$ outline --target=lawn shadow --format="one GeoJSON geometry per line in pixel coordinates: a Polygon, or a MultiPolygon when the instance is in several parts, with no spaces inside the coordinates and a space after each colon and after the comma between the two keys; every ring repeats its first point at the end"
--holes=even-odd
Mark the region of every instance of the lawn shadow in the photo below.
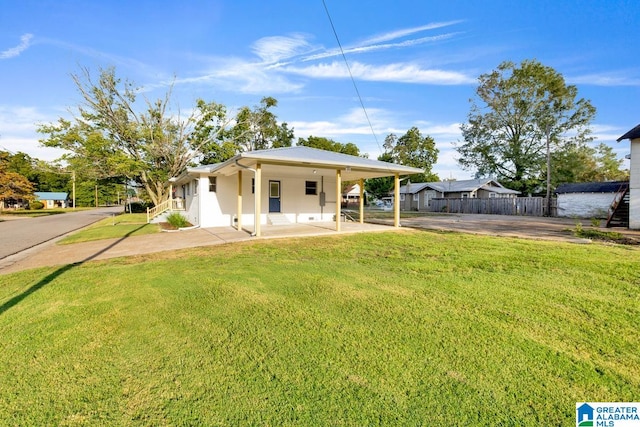
{"type": "Polygon", "coordinates": [[[125,235],[101,250],[78,262],[66,265],[59,268],[46,276],[20,294],[10,299],[1,305],[0,306],[0,316],[8,310],[19,303],[30,295],[42,288],[66,272],[96,258],[101,254],[109,250],[117,245],[137,231],[146,225],[145,223],[139,227],[126,233],[125,235]]]}

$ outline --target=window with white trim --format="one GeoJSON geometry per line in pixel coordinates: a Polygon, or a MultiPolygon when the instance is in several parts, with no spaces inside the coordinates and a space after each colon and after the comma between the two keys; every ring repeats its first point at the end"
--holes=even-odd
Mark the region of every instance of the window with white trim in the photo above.
{"type": "Polygon", "coordinates": [[[209,192],[216,192],[217,190],[217,177],[213,176],[215,177],[209,177],[209,192]]]}
{"type": "Polygon", "coordinates": [[[414,193],[413,196],[413,201],[414,201],[418,202],[419,200],[419,193],[414,193]]]}
{"type": "Polygon", "coordinates": [[[194,180],[193,183],[193,192],[194,196],[198,194],[198,180],[194,180]]]}

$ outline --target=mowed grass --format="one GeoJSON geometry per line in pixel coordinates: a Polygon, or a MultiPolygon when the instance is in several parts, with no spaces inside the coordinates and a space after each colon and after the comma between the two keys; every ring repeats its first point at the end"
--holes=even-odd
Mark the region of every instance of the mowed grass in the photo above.
{"type": "Polygon", "coordinates": [[[0,425],[285,425],[431,425],[574,426],[576,401],[636,401],[640,393],[640,253],[637,248],[597,245],[579,245],[405,230],[398,232],[252,242],[64,267],[33,270],[0,277],[0,425]]]}
{"type": "Polygon", "coordinates": [[[159,224],[147,224],[147,219],[146,214],[137,214],[122,214],[103,219],[85,228],[62,239],[58,244],[70,244],[98,240],[126,237],[140,235],[152,234],[160,232],[159,224]]]}

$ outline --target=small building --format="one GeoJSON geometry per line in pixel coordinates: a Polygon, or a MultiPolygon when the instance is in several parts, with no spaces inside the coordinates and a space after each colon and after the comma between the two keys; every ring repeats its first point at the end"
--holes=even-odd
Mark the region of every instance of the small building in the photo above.
{"type": "MultiPolygon", "coordinates": [[[[349,185],[344,189],[342,196],[343,200],[343,204],[349,205],[350,204],[359,204],[360,200],[361,189],[360,184],[356,183],[355,184],[349,185]]],[[[363,197],[367,198],[364,190],[363,192],[363,197]]]]}
{"type": "Polygon", "coordinates": [[[558,186],[555,192],[557,196],[557,216],[562,217],[593,218],[607,218],[609,210],[613,203],[617,195],[625,191],[628,187],[629,183],[626,181],[611,181],[609,182],[571,183],[565,183],[558,186]]]}
{"type": "Polygon", "coordinates": [[[630,169],[629,188],[629,220],[628,227],[631,229],[640,229],[640,125],[637,126],[616,140],[619,142],[625,139],[630,139],[630,169]]]}
{"type": "Polygon", "coordinates": [[[70,203],[69,202],[68,193],[64,192],[34,192],[35,200],[40,202],[44,204],[44,208],[48,209],[59,208],[65,208],[69,207],[70,203]]]}
{"type": "Polygon", "coordinates": [[[516,198],[520,192],[506,188],[495,179],[479,179],[421,183],[408,183],[400,188],[400,205],[402,210],[430,210],[430,199],[441,198],[453,198],[457,199],[472,198],[516,198]]]}

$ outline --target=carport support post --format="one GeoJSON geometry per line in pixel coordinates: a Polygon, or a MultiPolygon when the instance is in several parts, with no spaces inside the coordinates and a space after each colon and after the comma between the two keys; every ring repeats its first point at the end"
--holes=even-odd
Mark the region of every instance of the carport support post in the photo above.
{"type": "Polygon", "coordinates": [[[400,227],[400,182],[399,175],[397,172],[394,177],[394,227],[400,227]]]}
{"type": "Polygon", "coordinates": [[[359,206],[359,220],[360,224],[364,224],[364,179],[361,178],[359,181],[359,187],[360,191],[359,198],[360,203],[359,206]]]}
{"type": "Polygon", "coordinates": [[[261,173],[261,164],[257,162],[256,166],[255,177],[255,203],[254,226],[254,233],[257,238],[261,236],[261,192],[262,187],[261,182],[262,178],[261,173]]]}
{"type": "Polygon", "coordinates": [[[341,172],[338,168],[336,171],[336,212],[335,216],[336,222],[336,231],[339,232],[341,231],[341,226],[340,222],[341,218],[341,204],[342,200],[341,183],[341,172]]]}
{"type": "Polygon", "coordinates": [[[238,231],[242,230],[242,171],[238,171],[238,182],[237,205],[237,229],[238,231]]]}

